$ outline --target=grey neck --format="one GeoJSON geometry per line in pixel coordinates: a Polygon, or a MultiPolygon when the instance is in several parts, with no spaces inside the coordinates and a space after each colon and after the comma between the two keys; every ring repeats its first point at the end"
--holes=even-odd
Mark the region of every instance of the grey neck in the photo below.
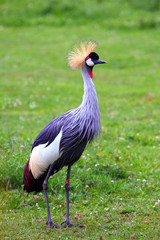
{"type": "Polygon", "coordinates": [[[97,96],[94,84],[92,81],[92,79],[90,76],[89,72],[89,68],[86,66],[85,65],[82,69],[82,74],[84,82],[84,93],[82,103],[80,106],[81,112],[81,116],[84,118],[85,115],[85,121],[89,123],[89,126],[92,131],[93,135],[96,136],[100,135],[100,118],[98,102],[97,96]]]}
{"type": "Polygon", "coordinates": [[[82,105],[88,104],[90,105],[94,105],[98,106],[98,101],[96,92],[94,84],[91,77],[90,78],[89,69],[86,65],[84,66],[83,66],[82,70],[82,74],[84,82],[84,93],[83,98],[82,105]]]}

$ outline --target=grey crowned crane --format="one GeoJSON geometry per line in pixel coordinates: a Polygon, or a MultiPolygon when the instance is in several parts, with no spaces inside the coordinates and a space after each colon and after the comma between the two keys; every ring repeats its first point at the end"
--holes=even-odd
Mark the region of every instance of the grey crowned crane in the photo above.
{"type": "Polygon", "coordinates": [[[99,60],[99,56],[94,52],[93,52],[97,45],[95,42],[90,41],[85,43],[81,43],[79,48],[76,48],[68,54],[68,64],[73,69],[81,68],[84,82],[84,93],[81,105],[77,108],[70,110],[62,115],[53,120],[44,127],[35,140],[33,144],[30,156],[23,170],[23,181],[24,189],[28,192],[36,191],[37,192],[44,190],[45,197],[47,208],[48,219],[47,223],[49,228],[53,226],[59,228],[57,224],[53,223],[51,218],[48,199],[48,193],[47,195],[49,177],[56,173],[65,166],[68,166],[65,185],[66,195],[66,206],[67,210],[66,219],[62,224],[65,224],[67,228],[68,226],[76,226],[70,222],[69,215],[69,201],[70,179],[71,166],[80,158],[87,144],[88,143],[92,142],[95,137],[100,135],[100,118],[98,102],[96,91],[92,80],[93,76],[93,72],[92,72],[94,65],[99,64],[106,63],[105,61],[99,60]]]}

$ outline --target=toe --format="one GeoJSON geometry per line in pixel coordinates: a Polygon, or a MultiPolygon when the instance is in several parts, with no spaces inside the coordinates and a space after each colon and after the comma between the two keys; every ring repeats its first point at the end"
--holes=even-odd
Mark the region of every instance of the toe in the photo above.
{"type": "Polygon", "coordinates": [[[49,228],[55,227],[56,228],[61,228],[59,226],[51,221],[47,221],[46,225],[47,223],[49,228]]]}
{"type": "Polygon", "coordinates": [[[65,224],[67,228],[72,227],[72,226],[79,227],[78,225],[73,224],[69,221],[65,220],[67,221],[63,221],[61,224],[61,225],[65,224]]]}

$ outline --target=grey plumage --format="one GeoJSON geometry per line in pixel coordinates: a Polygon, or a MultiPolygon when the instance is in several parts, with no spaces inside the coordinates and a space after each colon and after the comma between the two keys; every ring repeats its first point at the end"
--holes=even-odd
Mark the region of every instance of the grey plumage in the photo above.
{"type": "Polygon", "coordinates": [[[40,144],[47,143],[46,147],[53,141],[62,128],[62,136],[60,144],[60,151],[62,154],[58,160],[57,158],[57,171],[61,169],[64,166],[72,165],[76,161],[79,159],[85,148],[88,142],[92,142],[94,138],[100,134],[100,118],[97,95],[95,88],[91,78],[88,72],[87,66],[82,67],[82,74],[84,81],[84,94],[83,98],[82,103],[78,108],[70,110],[59,117],[50,122],[40,133],[37,137],[33,145],[32,149],[40,144]]]}

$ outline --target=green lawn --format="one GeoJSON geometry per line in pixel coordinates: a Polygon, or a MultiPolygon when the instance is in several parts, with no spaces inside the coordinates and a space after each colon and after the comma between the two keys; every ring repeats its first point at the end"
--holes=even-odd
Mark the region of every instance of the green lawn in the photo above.
{"type": "MultiPolygon", "coordinates": [[[[123,12],[122,26],[119,21],[121,15],[114,19],[114,15],[110,16],[109,26],[104,18],[102,24],[86,23],[84,19],[77,19],[78,26],[72,23],[64,25],[60,24],[52,26],[51,22],[52,18],[49,14],[45,20],[45,24],[40,24],[39,16],[34,13],[31,21],[24,17],[22,26],[18,26],[14,12],[8,11],[10,18],[0,17],[1,22],[0,31],[0,131],[0,179],[1,191],[0,195],[1,209],[1,239],[83,239],[87,240],[100,239],[159,239],[160,235],[159,212],[160,203],[159,188],[160,164],[160,92],[159,88],[160,72],[159,64],[160,60],[160,30],[158,26],[158,12],[149,12],[132,8],[133,26],[128,26],[124,24],[130,16],[125,17],[123,12]],[[66,55],[76,42],[88,39],[96,40],[99,44],[96,50],[101,59],[108,61],[108,64],[95,67],[94,72],[94,81],[98,95],[101,118],[101,137],[87,147],[82,157],[71,169],[70,216],[73,223],[80,224],[83,228],[55,229],[49,229],[45,223],[47,219],[47,211],[43,193],[27,195],[22,186],[22,174],[24,166],[29,156],[32,143],[39,132],[49,121],[70,109],[76,107],[81,103],[83,92],[83,84],[81,72],[69,69],[66,63],[66,55]],[[149,19],[154,15],[155,25],[147,25],[143,28],[137,24],[140,11],[149,19]]],[[[65,202],[65,191],[64,186],[66,175],[66,168],[64,168],[51,179],[49,185],[49,196],[52,218],[55,223],[60,224],[65,218],[66,211],[65,202]]],[[[8,1],[4,1],[3,10],[10,9],[8,1]]],[[[57,13],[56,19],[61,19],[57,13]]]]}

